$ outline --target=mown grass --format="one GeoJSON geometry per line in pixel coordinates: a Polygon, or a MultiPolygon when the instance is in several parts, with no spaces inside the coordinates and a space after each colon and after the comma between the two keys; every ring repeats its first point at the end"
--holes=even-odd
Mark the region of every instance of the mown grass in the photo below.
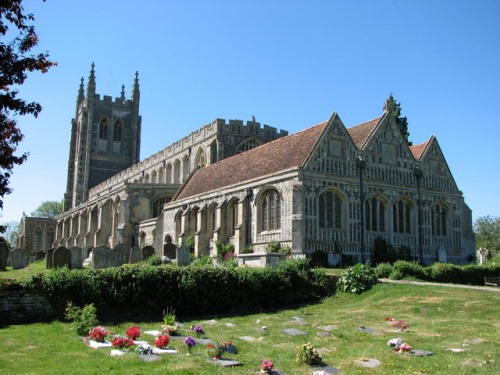
{"type": "MultiPolygon", "coordinates": [[[[292,310],[233,317],[206,317],[191,321],[183,321],[182,317],[177,317],[186,327],[202,323],[208,338],[218,342],[230,340],[237,346],[239,353],[224,356],[244,362],[242,367],[227,369],[208,363],[206,346],[200,345],[194,348],[193,355],[189,356],[181,341],[172,341],[172,346],[180,351],[177,355],[163,355],[160,361],[145,363],[134,353],[123,357],[111,357],[109,349],[91,349],[83,343],[69,324],[61,322],[4,327],[0,329],[0,367],[2,374],[119,374],[255,374],[264,358],[273,361],[278,369],[289,375],[312,374],[310,366],[295,364],[295,349],[308,341],[321,350],[324,362],[339,369],[345,374],[500,374],[500,323],[498,316],[500,305],[500,293],[488,291],[429,286],[380,284],[362,295],[338,294],[319,303],[292,310]],[[432,351],[435,355],[420,358],[394,353],[386,344],[388,340],[399,336],[414,348],[432,351]],[[390,324],[384,319],[389,316],[406,321],[410,326],[407,332],[395,332],[390,324]],[[377,369],[364,369],[354,361],[364,358],[375,358],[383,363],[377,369]],[[319,337],[320,326],[335,325],[332,337],[319,337]],[[306,336],[289,336],[280,332],[286,328],[296,328],[306,332],[306,336]],[[376,329],[376,334],[366,334],[356,329],[362,326],[376,329]],[[242,336],[262,337],[260,342],[248,342],[241,340],[242,336]],[[293,323],[293,317],[299,317],[309,324],[300,326],[293,323]],[[448,348],[463,348],[465,352],[453,353],[448,348]],[[205,321],[213,318],[218,322],[211,327],[205,321]],[[257,332],[262,326],[268,326],[267,331],[257,332]],[[226,323],[234,324],[233,328],[227,327],[226,323]]],[[[151,322],[130,322],[118,325],[106,325],[111,332],[123,334],[130,325],[136,324],[145,330],[160,329],[161,321],[151,322]]],[[[140,337],[152,343],[154,338],[144,334],[140,337]]],[[[192,334],[187,327],[181,333],[192,334]]]]}
{"type": "Polygon", "coordinates": [[[7,266],[5,271],[0,271],[0,279],[19,279],[42,273],[50,272],[50,269],[46,269],[46,261],[37,261],[29,264],[27,267],[20,269],[13,269],[12,266],[7,266]]]}

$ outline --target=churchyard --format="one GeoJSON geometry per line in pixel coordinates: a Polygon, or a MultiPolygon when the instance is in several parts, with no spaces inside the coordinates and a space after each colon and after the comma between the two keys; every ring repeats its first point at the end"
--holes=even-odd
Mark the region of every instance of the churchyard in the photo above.
{"type": "MultiPolygon", "coordinates": [[[[82,374],[125,373],[148,374],[259,374],[264,359],[274,363],[275,374],[311,374],[322,369],[327,373],[406,374],[494,374],[500,373],[500,322],[498,318],[500,303],[500,293],[484,290],[460,289],[432,286],[377,284],[372,289],[359,295],[338,293],[317,303],[286,310],[270,311],[240,316],[203,316],[186,318],[175,316],[180,325],[177,337],[171,336],[169,347],[178,353],[140,356],[133,347],[123,356],[111,356],[113,348],[95,349],[87,345],[68,322],[58,322],[8,326],[0,329],[0,367],[5,374],[50,374],[77,373],[82,374]],[[224,353],[222,358],[238,362],[239,366],[226,368],[211,358],[209,343],[231,342],[238,352],[224,353]],[[316,368],[295,362],[297,350],[307,343],[312,344],[321,357],[324,368],[316,368]],[[397,352],[387,343],[397,338],[410,345],[413,352],[397,352]],[[190,335],[199,343],[189,351],[183,340],[190,335]],[[202,341],[190,327],[200,325],[204,332],[202,341]],[[400,326],[410,325],[401,331],[393,326],[401,320],[400,326]]],[[[163,323],[161,316],[157,321],[136,321],[117,324],[103,323],[111,341],[114,334],[124,335],[130,326],[139,326],[140,338],[153,346],[157,332],[163,323]]]]}

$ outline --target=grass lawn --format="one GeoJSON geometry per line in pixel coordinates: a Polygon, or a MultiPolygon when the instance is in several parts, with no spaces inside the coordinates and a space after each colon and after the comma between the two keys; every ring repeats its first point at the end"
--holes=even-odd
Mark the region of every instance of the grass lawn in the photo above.
{"type": "Polygon", "coordinates": [[[13,269],[12,266],[7,266],[6,271],[0,271],[0,279],[18,279],[28,277],[36,274],[48,272],[51,270],[46,268],[46,261],[37,261],[29,264],[27,267],[20,269],[13,269]]]}
{"type": "MultiPolygon", "coordinates": [[[[187,351],[181,341],[172,340],[170,346],[180,351],[175,355],[163,355],[158,362],[144,362],[134,353],[121,357],[110,357],[110,349],[91,349],[83,343],[69,324],[58,322],[4,327],[0,329],[0,373],[5,374],[166,374],[256,374],[263,359],[272,361],[278,370],[289,375],[312,373],[310,366],[295,364],[295,350],[302,344],[309,342],[320,349],[324,362],[339,369],[344,374],[500,374],[500,293],[490,291],[459,289],[436,286],[421,286],[390,284],[380,284],[362,295],[338,294],[319,303],[298,309],[234,317],[209,316],[193,321],[183,321],[182,317],[176,317],[184,326],[180,333],[187,335],[193,334],[187,327],[201,323],[209,339],[219,342],[230,340],[238,347],[238,354],[227,354],[223,357],[242,361],[244,366],[226,369],[208,362],[207,347],[202,345],[194,346],[193,355],[187,356],[187,351]],[[393,352],[387,345],[387,340],[400,337],[414,348],[432,351],[434,356],[418,357],[393,352]],[[404,320],[411,325],[406,332],[396,332],[386,320],[388,316],[404,320]],[[373,369],[362,368],[355,360],[374,358],[382,362],[380,367],[373,369]],[[305,336],[290,336],[280,332],[286,328],[295,328],[306,332],[305,336]],[[322,326],[337,326],[330,337],[319,337],[322,326]],[[248,342],[242,340],[241,336],[263,337],[258,342],[248,342]],[[375,329],[375,334],[364,333],[357,330],[361,326],[375,329]],[[307,325],[294,324],[294,317],[300,317],[307,325]],[[446,350],[451,348],[465,349],[457,353],[446,350]],[[211,319],[217,320],[214,326],[205,322],[211,319]],[[262,326],[268,326],[267,331],[257,332],[262,326]]],[[[106,325],[110,332],[123,334],[128,327],[134,324],[145,330],[160,330],[161,320],[154,322],[133,322],[117,325],[106,325]]],[[[154,337],[143,334],[140,338],[153,343],[154,337]]]]}

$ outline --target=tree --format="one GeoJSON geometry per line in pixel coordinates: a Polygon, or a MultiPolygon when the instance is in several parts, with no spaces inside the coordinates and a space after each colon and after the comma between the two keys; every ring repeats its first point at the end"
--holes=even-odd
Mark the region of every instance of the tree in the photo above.
{"type": "MultiPolygon", "coordinates": [[[[22,0],[12,0],[6,1],[0,0],[0,210],[3,209],[3,199],[5,195],[10,193],[9,180],[14,166],[22,164],[27,158],[28,154],[15,155],[18,144],[22,141],[23,135],[17,124],[17,116],[30,114],[37,117],[42,108],[38,102],[28,102],[18,97],[19,92],[17,88],[25,82],[28,72],[38,71],[44,73],[57,64],[48,59],[48,52],[30,56],[29,51],[39,44],[38,36],[32,23],[35,17],[31,14],[26,14],[21,4],[22,0]]],[[[5,231],[5,227],[0,225],[0,233],[5,231]]]]}
{"type": "Polygon", "coordinates": [[[492,217],[488,215],[477,218],[474,224],[474,231],[476,234],[476,244],[477,248],[481,248],[489,250],[494,254],[498,254],[500,251],[500,217],[492,217]]]}
{"type": "Polygon", "coordinates": [[[44,201],[37,207],[35,211],[31,212],[30,216],[32,217],[45,218],[53,218],[63,212],[63,207],[62,202],[52,201],[44,201]]]}
{"type": "Polygon", "coordinates": [[[5,227],[5,232],[3,236],[5,240],[9,243],[10,248],[15,248],[16,246],[17,241],[19,233],[19,229],[20,223],[16,221],[12,221],[8,222],[5,222],[1,225],[5,227]]]}
{"type": "Polygon", "coordinates": [[[394,98],[392,92],[389,97],[386,101],[385,106],[385,110],[393,117],[397,124],[399,129],[405,140],[408,146],[412,145],[412,141],[409,141],[409,137],[408,124],[407,117],[401,117],[401,109],[400,104],[394,98]]]}

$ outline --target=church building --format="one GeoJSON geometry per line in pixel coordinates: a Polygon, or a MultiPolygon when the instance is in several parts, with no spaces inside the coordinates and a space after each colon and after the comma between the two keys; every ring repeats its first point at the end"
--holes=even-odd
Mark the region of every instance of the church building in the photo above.
{"type": "Polygon", "coordinates": [[[38,230],[34,218],[23,218],[19,245],[35,253],[49,242],[43,235],[50,230],[53,246],[78,246],[90,250],[99,245],[153,246],[157,255],[163,255],[167,245],[181,245],[193,239],[195,256],[216,255],[216,241],[233,244],[238,257],[251,248],[254,253],[264,253],[271,242],[288,247],[294,257],[320,252],[348,255],[362,262],[369,261],[376,237],[382,238],[395,249],[404,249],[425,264],[441,261],[464,264],[475,252],[471,212],[455,182],[435,136],[420,144],[408,146],[395,121],[386,109],[380,117],[356,126],[346,127],[337,113],[321,123],[291,135],[255,121],[223,120],[217,119],[144,160],[139,162],[141,119],[139,112],[139,81],[136,73],[131,98],[126,100],[123,88],[120,98],[101,97],[95,93],[95,72],[92,66],[85,94],[82,81],[78,92],[76,115],[72,122],[67,187],[64,202],[64,213],[38,230]],[[43,236],[35,241],[34,235],[43,236]]]}

